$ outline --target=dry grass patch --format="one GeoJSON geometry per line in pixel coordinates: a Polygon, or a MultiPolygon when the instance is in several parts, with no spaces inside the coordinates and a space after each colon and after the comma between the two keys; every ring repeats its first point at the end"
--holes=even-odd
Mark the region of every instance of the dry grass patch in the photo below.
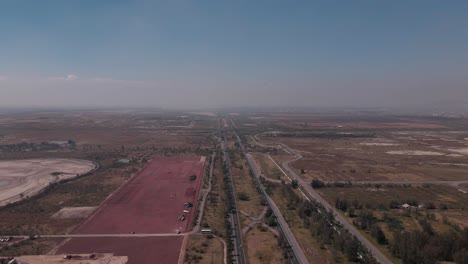
{"type": "Polygon", "coordinates": [[[89,175],[64,183],[54,185],[42,193],[28,200],[25,200],[15,204],[0,208],[0,234],[13,235],[50,234],[60,234],[69,232],[82,220],[77,218],[71,219],[64,219],[52,218],[50,217],[64,207],[68,207],[99,206],[103,201],[129,178],[132,173],[132,168],[141,168],[141,164],[137,164],[132,167],[100,170],[89,175]]]}
{"type": "Polygon", "coordinates": [[[286,262],[283,256],[282,251],[278,244],[276,236],[267,230],[260,228],[254,228],[248,232],[244,239],[245,243],[245,248],[249,264],[282,264],[286,262]]]}
{"type": "Polygon", "coordinates": [[[322,248],[320,244],[312,235],[310,230],[304,227],[303,221],[294,210],[290,210],[286,207],[289,202],[285,196],[281,192],[277,187],[271,196],[272,199],[274,200],[288,224],[301,247],[310,263],[314,264],[331,263],[348,263],[345,257],[341,254],[332,249],[322,248]]]}
{"type": "Polygon", "coordinates": [[[223,263],[224,261],[224,247],[221,241],[215,238],[210,238],[202,236],[193,235],[189,237],[189,241],[187,247],[184,263],[189,264],[200,264],[223,263]]]}
{"type": "Polygon", "coordinates": [[[260,166],[262,172],[266,177],[279,180],[283,180],[288,181],[288,179],[284,174],[278,167],[270,158],[267,154],[259,153],[258,153],[253,154],[253,155],[256,161],[260,166]]]}
{"type": "Polygon", "coordinates": [[[231,158],[231,165],[232,175],[234,187],[238,209],[243,211],[253,216],[258,216],[262,212],[263,208],[261,204],[261,196],[258,192],[254,184],[254,180],[250,174],[245,159],[239,157],[235,158],[231,158]]]}
{"type": "Polygon", "coordinates": [[[409,201],[413,201],[417,204],[423,204],[433,203],[438,209],[441,205],[445,205],[450,209],[468,209],[468,196],[450,186],[438,185],[410,186],[386,185],[384,184],[377,187],[361,186],[362,185],[342,188],[333,187],[317,189],[319,193],[332,204],[335,204],[336,198],[345,198],[350,201],[357,200],[366,207],[372,209],[388,209],[390,201],[396,201],[402,204],[409,201]]]}
{"type": "Polygon", "coordinates": [[[212,191],[208,194],[206,204],[203,215],[202,226],[210,227],[214,233],[220,236],[224,236],[225,230],[225,220],[226,202],[227,200],[224,188],[223,187],[223,177],[222,162],[218,153],[217,158],[216,157],[213,173],[212,191]]]}
{"type": "Polygon", "coordinates": [[[30,255],[38,255],[45,254],[52,248],[58,244],[62,239],[60,238],[41,238],[39,239],[33,239],[35,240],[29,239],[25,240],[13,245],[0,248],[0,256],[11,257],[11,256],[30,255]]]}

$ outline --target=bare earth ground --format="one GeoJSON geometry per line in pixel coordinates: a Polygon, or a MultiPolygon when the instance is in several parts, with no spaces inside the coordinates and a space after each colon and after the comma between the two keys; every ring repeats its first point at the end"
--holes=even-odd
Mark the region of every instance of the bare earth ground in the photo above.
{"type": "Polygon", "coordinates": [[[129,260],[127,264],[143,264],[166,263],[168,264],[177,263],[179,256],[179,251],[182,244],[183,236],[177,237],[154,237],[132,238],[115,238],[110,237],[92,238],[74,238],[59,249],[58,254],[87,254],[95,252],[98,253],[107,253],[112,252],[116,256],[127,256],[129,260]]]}
{"type": "Polygon", "coordinates": [[[62,180],[71,178],[88,172],[95,169],[96,165],[92,161],[73,159],[29,159],[27,160],[16,160],[0,161],[0,205],[3,205],[20,200],[24,197],[31,196],[39,192],[50,184],[62,180]]]}
{"type": "MultiPolygon", "coordinates": [[[[65,207],[90,207],[99,205],[120,186],[143,167],[151,156],[171,156],[202,155],[212,147],[210,135],[217,124],[213,118],[208,116],[190,115],[186,113],[149,110],[126,110],[94,111],[28,111],[0,114],[0,155],[0,160],[59,158],[91,160],[100,164],[100,168],[84,177],[78,177],[72,180],[53,185],[30,199],[0,208],[0,233],[6,235],[39,234],[64,234],[73,232],[82,219],[69,217],[83,217],[81,208],[60,210],[65,207]],[[69,140],[76,142],[76,147],[54,149],[50,151],[33,149],[22,151],[12,144],[41,144],[45,142],[69,140]],[[131,160],[130,164],[123,166],[116,163],[120,159],[131,160]],[[68,218],[52,218],[55,213],[68,218]],[[186,114],[189,118],[179,118],[186,114]]],[[[5,256],[40,254],[47,252],[57,245],[44,239],[26,240],[17,247],[0,250],[0,255],[5,256]]],[[[182,199],[193,192],[177,187],[177,199],[182,199]]],[[[151,251],[167,251],[173,243],[161,241],[161,247],[151,251]]],[[[176,217],[168,215],[175,223],[183,210],[183,206],[169,209],[177,211],[176,217]]],[[[191,226],[191,217],[189,217],[181,224],[191,226]]],[[[150,256],[150,263],[156,263],[150,256]]],[[[168,254],[174,254],[170,249],[168,254]]],[[[186,168],[185,164],[180,169],[186,168]]],[[[162,263],[166,260],[161,258],[162,263]]]]}
{"type": "MultiPolygon", "coordinates": [[[[104,234],[157,233],[183,231],[188,231],[193,212],[183,213],[185,202],[192,202],[195,208],[205,164],[205,157],[192,156],[190,157],[162,157],[154,158],[148,166],[130,180],[110,198],[86,221],[76,229],[74,233],[89,234],[104,234]],[[183,214],[187,218],[183,221],[177,218],[183,214]],[[190,179],[192,175],[196,175],[195,179],[190,179]]],[[[183,236],[159,237],[121,238],[74,238],[65,242],[58,250],[59,253],[85,253],[96,252],[101,253],[112,252],[119,256],[129,256],[129,264],[158,263],[177,263],[182,245],[183,236]]]]}
{"type": "Polygon", "coordinates": [[[108,200],[85,222],[77,229],[75,233],[93,234],[112,233],[116,234],[121,233],[170,233],[179,230],[183,232],[188,230],[193,214],[192,209],[188,209],[189,213],[184,214],[183,210],[188,210],[184,206],[184,202],[191,202],[195,206],[204,169],[205,157],[194,156],[196,157],[164,157],[154,158],[148,166],[130,180],[108,200]],[[183,222],[178,219],[183,214],[187,217],[183,222]],[[193,175],[197,177],[193,180],[189,179],[193,175]]]}

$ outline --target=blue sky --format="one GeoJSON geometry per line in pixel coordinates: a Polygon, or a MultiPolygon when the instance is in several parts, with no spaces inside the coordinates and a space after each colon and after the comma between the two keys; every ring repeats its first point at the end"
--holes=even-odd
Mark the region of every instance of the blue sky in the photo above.
{"type": "Polygon", "coordinates": [[[0,103],[21,105],[19,98],[32,97],[22,101],[28,105],[111,105],[132,104],[173,106],[266,105],[345,105],[352,106],[385,105],[389,96],[395,101],[400,98],[406,104],[459,99],[461,95],[468,97],[468,15],[468,1],[299,1],[192,1],[184,0],[162,1],[0,1],[0,103]],[[113,91],[113,96],[104,100],[89,100],[82,95],[84,91],[97,91],[104,95],[113,91]],[[152,102],[144,94],[159,97],[152,102]],[[191,96],[184,99],[177,98],[180,93],[191,96]],[[76,96],[76,100],[69,100],[70,95],[76,96]],[[214,96],[208,101],[206,94],[214,96]]]}

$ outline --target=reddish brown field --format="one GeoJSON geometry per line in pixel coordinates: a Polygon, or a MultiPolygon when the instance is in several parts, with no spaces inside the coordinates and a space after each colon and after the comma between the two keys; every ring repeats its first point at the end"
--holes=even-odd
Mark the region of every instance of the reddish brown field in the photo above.
{"type": "Polygon", "coordinates": [[[178,230],[185,232],[190,228],[193,212],[187,213],[185,221],[178,221],[179,216],[183,214],[184,202],[192,202],[195,209],[201,180],[204,172],[205,157],[161,157],[155,159],[142,171],[130,180],[116,193],[109,199],[85,222],[78,229],[74,233],[93,234],[122,234],[134,232],[139,233],[172,233],[178,230]],[[193,182],[189,178],[192,174],[197,176],[193,182]]]}
{"type": "MultiPolygon", "coordinates": [[[[192,202],[195,209],[202,177],[204,172],[205,157],[157,157],[148,166],[129,181],[110,198],[86,221],[77,229],[74,233],[97,234],[127,234],[132,232],[141,233],[172,233],[179,229],[184,232],[190,229],[193,212],[186,214],[186,221],[179,221],[178,217],[183,213],[185,201],[192,202]],[[190,178],[194,174],[197,178],[191,182],[190,178]]],[[[73,238],[62,245],[56,253],[61,254],[114,253],[115,255],[128,256],[129,264],[162,263],[177,263],[182,245],[183,236],[165,236],[161,237],[99,237],[73,238]]]]}
{"type": "Polygon", "coordinates": [[[57,254],[73,254],[102,253],[113,253],[118,256],[128,256],[129,260],[127,264],[177,263],[182,242],[184,236],[175,236],[171,237],[154,237],[132,238],[112,238],[108,237],[92,238],[74,238],[67,242],[58,250],[57,254]]]}

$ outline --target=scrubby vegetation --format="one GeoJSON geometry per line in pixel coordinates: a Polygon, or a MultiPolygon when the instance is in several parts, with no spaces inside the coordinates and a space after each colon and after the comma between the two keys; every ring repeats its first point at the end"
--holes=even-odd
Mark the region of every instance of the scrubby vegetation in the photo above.
{"type": "Polygon", "coordinates": [[[319,241],[322,248],[330,247],[340,252],[351,262],[376,263],[374,259],[354,236],[340,226],[335,220],[332,212],[327,212],[319,203],[305,201],[300,197],[291,185],[279,185],[280,190],[283,195],[286,196],[289,202],[287,206],[288,210],[295,211],[298,216],[302,219],[304,227],[310,230],[310,235],[319,241]]]}
{"type": "MultiPolygon", "coordinates": [[[[445,191],[445,187],[434,186],[412,187],[408,186],[400,187],[392,185],[370,185],[366,188],[372,188],[371,194],[375,192],[375,188],[393,188],[395,192],[387,198],[382,194],[375,199],[370,199],[369,195],[365,198],[358,194],[363,188],[359,186],[348,189],[348,195],[339,196],[335,198],[335,207],[343,212],[352,219],[352,223],[361,230],[373,237],[377,243],[383,246],[393,257],[398,258],[405,264],[428,264],[446,261],[460,263],[468,263],[468,228],[463,228],[451,222],[445,217],[441,220],[436,218],[436,214],[448,210],[446,203],[429,201],[428,198],[433,196],[433,192],[437,193],[445,191]],[[402,191],[403,195],[394,195],[402,191]],[[437,228],[432,227],[437,224],[437,228]]],[[[464,204],[455,197],[464,198],[457,193],[453,193],[449,204],[451,208],[464,208],[464,204]]]]}
{"type": "Polygon", "coordinates": [[[430,223],[424,220],[418,222],[421,226],[421,230],[403,231],[395,231],[393,234],[393,240],[390,245],[391,253],[395,256],[402,259],[403,263],[408,264],[417,264],[421,263],[428,264],[437,263],[440,261],[454,261],[455,263],[464,264],[468,263],[468,228],[465,228],[462,232],[448,231],[450,232],[441,233],[434,231],[430,223]]]}

